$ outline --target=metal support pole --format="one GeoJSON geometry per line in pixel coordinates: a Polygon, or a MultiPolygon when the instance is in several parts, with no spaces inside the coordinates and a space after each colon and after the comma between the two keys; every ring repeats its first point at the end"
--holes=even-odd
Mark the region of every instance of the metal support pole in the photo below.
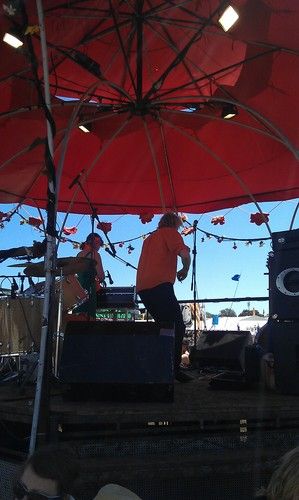
{"type": "Polygon", "coordinates": [[[61,327],[62,323],[63,301],[63,271],[61,267],[58,296],[58,311],[56,331],[56,336],[55,334],[56,340],[55,348],[54,363],[54,373],[55,377],[58,377],[59,361],[60,346],[60,342],[62,335],[61,327]]]}
{"type": "Polygon", "coordinates": [[[191,288],[193,291],[193,299],[194,319],[193,336],[194,346],[196,349],[197,335],[197,329],[201,325],[197,325],[197,318],[196,314],[197,310],[197,305],[196,301],[197,293],[196,270],[197,250],[196,242],[198,221],[194,219],[193,228],[193,249],[192,254],[193,252],[192,273],[192,283],[191,288]]]}
{"type": "MultiPolygon", "coordinates": [[[[54,282],[54,276],[51,270],[55,268],[56,242],[54,234],[47,234],[47,247],[45,259],[45,290],[42,316],[43,316],[42,324],[39,361],[34,405],[29,450],[29,456],[35,451],[39,423],[45,368],[47,361],[47,347],[49,331],[49,322],[50,300],[52,285],[54,282]]],[[[45,103],[50,112],[51,110],[51,100],[49,86],[48,57],[47,51],[46,38],[43,10],[41,0],[36,0],[40,33],[44,82],[45,103]]],[[[52,157],[54,152],[53,143],[53,136],[50,123],[47,119],[47,135],[49,150],[52,157]]],[[[56,199],[55,184],[51,178],[49,181],[48,188],[54,199],[56,199]]],[[[53,221],[56,222],[56,204],[55,202],[53,221]]]]}

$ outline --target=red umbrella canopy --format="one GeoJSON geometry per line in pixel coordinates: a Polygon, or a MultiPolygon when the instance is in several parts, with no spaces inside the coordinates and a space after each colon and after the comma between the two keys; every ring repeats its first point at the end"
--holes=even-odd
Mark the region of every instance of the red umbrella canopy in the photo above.
{"type": "MultiPolygon", "coordinates": [[[[236,25],[225,33],[218,22],[227,2],[215,0],[193,1],[139,0],[132,2],[97,0],[64,2],[56,0],[44,0],[43,4],[48,51],[49,83],[53,99],[52,115],[56,126],[54,163],[59,181],[59,210],[87,213],[91,210],[85,194],[100,213],[159,213],[167,208],[188,212],[204,212],[234,206],[251,201],[280,200],[299,196],[298,154],[299,150],[298,117],[299,59],[298,4],[292,0],[234,0],[233,5],[239,16],[236,25]],[[234,105],[238,115],[229,120],[222,118],[227,105],[234,105]],[[79,102],[66,105],[53,96],[77,98],[79,102]],[[85,134],[77,128],[83,122],[91,131],[85,134]],[[73,182],[79,174],[85,193],[73,182]]],[[[22,201],[44,207],[47,199],[47,180],[42,139],[46,136],[42,97],[44,82],[38,20],[35,2],[5,2],[1,23],[2,33],[12,28],[27,32],[23,46],[16,50],[1,42],[0,90],[2,95],[0,129],[5,145],[0,153],[1,188],[0,202],[22,201]]]]}

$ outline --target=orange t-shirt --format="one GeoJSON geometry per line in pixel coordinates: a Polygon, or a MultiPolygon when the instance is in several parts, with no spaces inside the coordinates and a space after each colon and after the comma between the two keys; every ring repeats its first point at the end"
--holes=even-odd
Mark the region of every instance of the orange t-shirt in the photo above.
{"type": "Polygon", "coordinates": [[[166,282],[174,283],[176,278],[177,262],[177,257],[184,248],[190,249],[184,244],[182,236],[173,228],[163,227],[155,231],[144,241],[141,254],[138,265],[136,287],[137,291],[149,289],[166,282]]]}

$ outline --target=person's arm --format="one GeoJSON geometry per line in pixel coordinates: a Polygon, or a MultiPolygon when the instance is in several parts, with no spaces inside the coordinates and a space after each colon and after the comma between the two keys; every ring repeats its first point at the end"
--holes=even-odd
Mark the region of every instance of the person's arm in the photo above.
{"type": "Polygon", "coordinates": [[[183,267],[177,273],[177,279],[180,281],[182,281],[187,277],[190,265],[191,260],[190,256],[190,252],[188,248],[186,247],[179,252],[179,255],[181,259],[183,267]]]}
{"type": "Polygon", "coordinates": [[[95,253],[96,267],[97,279],[98,277],[99,282],[100,282],[104,281],[105,275],[103,268],[102,261],[100,255],[97,253],[95,253]]]}

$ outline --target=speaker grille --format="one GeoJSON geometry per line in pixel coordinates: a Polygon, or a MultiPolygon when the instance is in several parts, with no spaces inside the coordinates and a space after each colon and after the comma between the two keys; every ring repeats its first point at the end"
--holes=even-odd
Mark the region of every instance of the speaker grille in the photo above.
{"type": "Polygon", "coordinates": [[[1,500],[10,500],[14,498],[13,493],[13,486],[15,481],[19,475],[21,468],[20,464],[15,463],[0,459],[0,496],[1,500]]]}
{"type": "Polygon", "coordinates": [[[269,316],[283,320],[299,319],[299,230],[272,233],[272,241],[273,251],[269,255],[269,316]]]}

